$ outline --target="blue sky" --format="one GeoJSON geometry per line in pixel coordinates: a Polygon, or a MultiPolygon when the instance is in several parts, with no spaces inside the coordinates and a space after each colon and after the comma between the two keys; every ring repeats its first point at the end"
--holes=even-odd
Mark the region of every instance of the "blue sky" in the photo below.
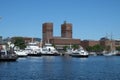
{"type": "Polygon", "coordinates": [[[60,36],[61,34],[61,23],[62,25],[64,21],[67,21],[68,23],[72,23],[73,27],[73,36],[74,38],[78,38],[82,40],[87,39],[99,40],[102,37],[107,35],[105,34],[110,34],[112,33],[114,39],[120,39],[120,0],[0,0],[0,35],[4,37],[20,36],[31,37],[35,37],[42,38],[42,24],[45,22],[53,22],[54,26],[54,36],[60,36]]]}

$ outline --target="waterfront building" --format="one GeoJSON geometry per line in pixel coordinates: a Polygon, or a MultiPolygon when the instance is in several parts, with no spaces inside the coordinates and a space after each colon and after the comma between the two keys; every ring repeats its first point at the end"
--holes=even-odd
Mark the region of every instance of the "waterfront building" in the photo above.
{"type": "Polygon", "coordinates": [[[100,45],[104,46],[107,51],[111,50],[115,50],[116,46],[115,48],[115,40],[111,40],[105,37],[104,37],[100,39],[100,45]]]}
{"type": "Polygon", "coordinates": [[[105,50],[109,51],[110,50],[116,50],[114,49],[118,46],[120,46],[120,41],[112,40],[109,39],[105,37],[104,37],[99,40],[85,40],[81,41],[81,43],[82,47],[86,48],[88,46],[94,46],[98,44],[99,45],[103,46],[105,49],[105,50]],[[118,45],[117,46],[117,44],[118,44],[118,45]]]}
{"type": "Polygon", "coordinates": [[[35,42],[39,45],[38,46],[42,47],[42,45],[41,38],[37,38],[29,37],[22,37],[16,36],[18,37],[13,37],[11,38],[11,42],[14,42],[16,38],[22,38],[25,42],[25,44],[27,44],[31,42],[35,42]]]}
{"type": "Polygon", "coordinates": [[[81,43],[82,47],[87,48],[85,47],[92,46],[99,45],[101,43],[99,41],[95,40],[85,40],[81,41],[81,43]]]}
{"type": "Polygon", "coordinates": [[[43,38],[43,46],[45,43],[49,43],[48,42],[56,46],[57,49],[63,49],[64,46],[75,45],[80,45],[80,39],[76,39],[72,38],[72,24],[70,23],[66,23],[66,21],[62,24],[61,25],[61,35],[62,36],[58,37],[53,36],[53,23],[48,23],[50,22],[46,23],[43,23],[42,27],[43,29],[42,33],[43,35],[42,34],[43,38]]]}
{"type": "Polygon", "coordinates": [[[119,40],[115,40],[115,47],[119,47],[120,45],[120,40],[118,39],[119,40]]]}
{"type": "Polygon", "coordinates": [[[64,46],[76,45],[80,45],[81,43],[80,39],[67,38],[61,37],[52,37],[54,38],[50,39],[50,43],[56,45],[54,46],[58,49],[63,49],[64,46]]]}
{"type": "Polygon", "coordinates": [[[61,37],[68,38],[72,38],[72,24],[70,23],[66,23],[66,20],[61,26],[61,37]]]}
{"type": "Polygon", "coordinates": [[[26,42],[24,43],[35,42],[41,42],[41,39],[39,38],[27,37],[23,37],[15,36],[17,37],[12,37],[11,40],[13,43],[15,39],[18,38],[24,38],[22,39],[26,42]]]}
{"type": "Polygon", "coordinates": [[[52,40],[53,36],[53,23],[49,22],[45,23],[43,23],[42,28],[42,34],[43,44],[48,43],[51,38],[52,40]]]}

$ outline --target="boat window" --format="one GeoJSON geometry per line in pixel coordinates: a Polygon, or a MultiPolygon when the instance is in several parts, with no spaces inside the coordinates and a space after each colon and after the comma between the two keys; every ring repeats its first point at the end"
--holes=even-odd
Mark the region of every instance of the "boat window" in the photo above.
{"type": "Polygon", "coordinates": [[[28,44],[28,46],[37,46],[37,44],[28,44]]]}
{"type": "Polygon", "coordinates": [[[46,51],[48,50],[43,48],[43,49],[41,50],[46,51]]]}

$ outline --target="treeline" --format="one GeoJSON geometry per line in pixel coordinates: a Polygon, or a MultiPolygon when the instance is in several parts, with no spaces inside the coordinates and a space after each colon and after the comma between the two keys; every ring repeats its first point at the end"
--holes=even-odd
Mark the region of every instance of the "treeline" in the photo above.
{"type": "Polygon", "coordinates": [[[104,51],[105,47],[104,47],[100,45],[95,45],[93,46],[87,46],[86,49],[88,52],[100,52],[104,51]]]}
{"type": "MultiPolygon", "coordinates": [[[[99,52],[106,51],[110,51],[111,50],[110,46],[106,46],[106,47],[99,45],[95,45],[93,46],[87,46],[86,49],[87,51],[92,52],[99,52]]],[[[119,46],[115,48],[117,51],[120,51],[120,46],[119,46]]]]}

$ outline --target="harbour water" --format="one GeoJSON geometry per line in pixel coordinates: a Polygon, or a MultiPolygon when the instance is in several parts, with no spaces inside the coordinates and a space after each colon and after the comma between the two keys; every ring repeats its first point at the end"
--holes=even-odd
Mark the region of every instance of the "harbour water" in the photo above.
{"type": "Polygon", "coordinates": [[[91,56],[87,58],[75,58],[71,57],[55,56],[43,56],[39,57],[34,57],[20,58],[15,62],[0,62],[0,80],[120,80],[120,57],[118,56],[107,57],[103,56],[94,56],[96,57],[91,56]]]}

